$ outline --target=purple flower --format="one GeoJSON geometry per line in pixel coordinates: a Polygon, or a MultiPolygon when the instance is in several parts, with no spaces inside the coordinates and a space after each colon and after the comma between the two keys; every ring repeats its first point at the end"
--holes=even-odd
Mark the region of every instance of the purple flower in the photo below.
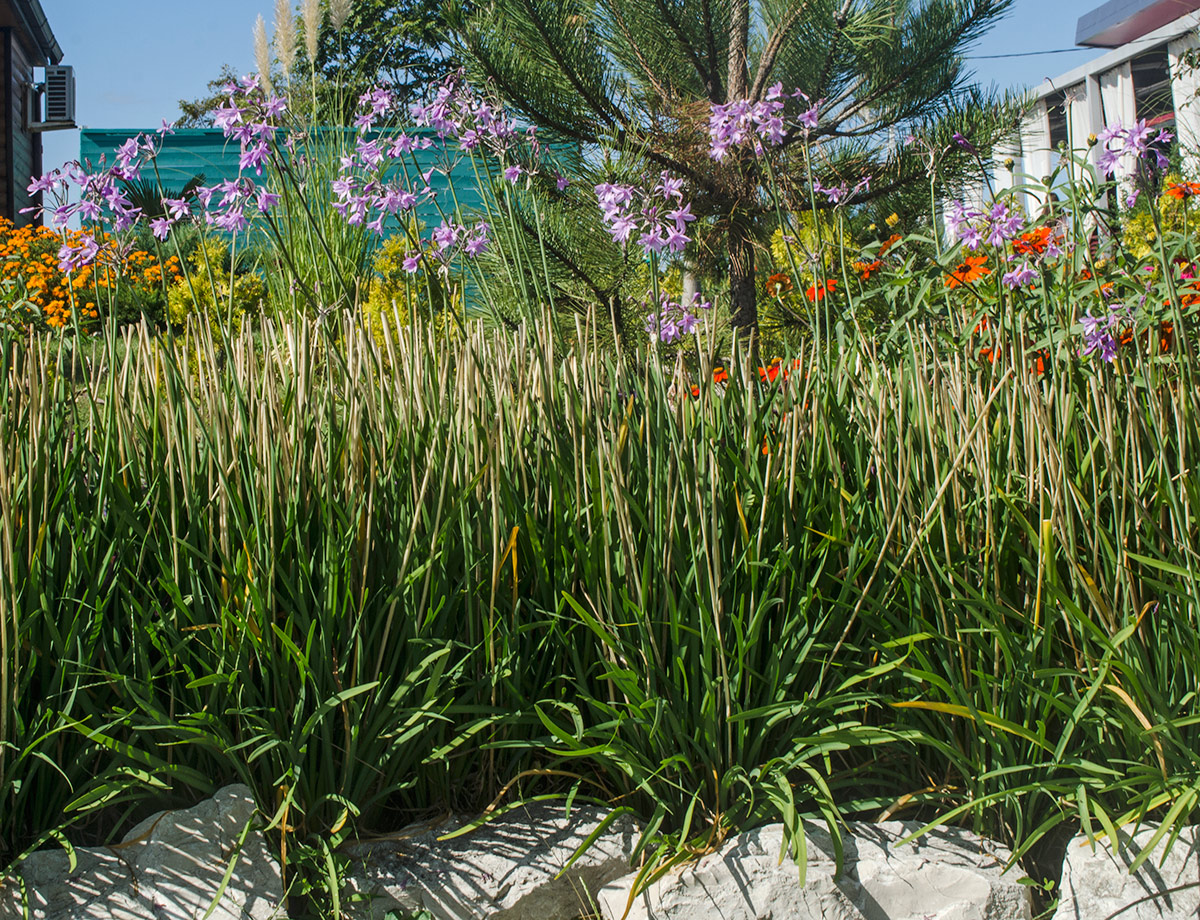
{"type": "Polygon", "coordinates": [[[625,184],[601,183],[595,187],[602,218],[614,242],[625,244],[637,233],[637,241],[647,255],[660,253],[665,249],[675,252],[680,252],[691,239],[685,233],[687,224],[695,219],[688,203],[681,203],[683,181],[664,172],[650,193],[625,184]],[[665,210],[667,219],[675,225],[668,230],[663,220],[665,210]],[[669,205],[677,202],[679,206],[667,212],[669,205]]]}
{"type": "Polygon", "coordinates": [[[638,225],[636,220],[630,214],[619,214],[613,218],[610,222],[609,232],[615,242],[624,244],[628,241],[631,235],[638,225]]]}
{"type": "Polygon", "coordinates": [[[1117,345],[1113,332],[1119,321],[1118,307],[1113,307],[1107,317],[1093,317],[1089,310],[1079,319],[1083,329],[1084,347],[1080,350],[1083,357],[1096,353],[1103,361],[1110,362],[1115,358],[1117,345]]]}
{"type": "Polygon", "coordinates": [[[66,243],[59,250],[59,270],[68,273],[93,263],[100,251],[100,247],[94,238],[86,235],[78,247],[66,243]]]}
{"type": "Polygon", "coordinates": [[[177,220],[182,218],[191,216],[191,211],[189,203],[184,199],[163,199],[162,204],[167,208],[169,213],[172,218],[177,220]]]}
{"type": "Polygon", "coordinates": [[[278,194],[271,193],[264,189],[259,189],[257,197],[257,205],[261,213],[266,213],[281,201],[281,196],[278,194]]]}
{"type": "Polygon", "coordinates": [[[53,192],[61,181],[61,174],[59,170],[52,170],[41,177],[33,179],[27,190],[31,195],[43,192],[53,192]]]}
{"type": "Polygon", "coordinates": [[[166,218],[157,218],[151,221],[151,229],[154,236],[161,241],[165,241],[168,237],[172,226],[172,221],[166,218]]]}
{"type": "Polygon", "coordinates": [[[667,243],[666,237],[663,234],[663,228],[658,225],[652,225],[638,238],[638,243],[646,253],[659,253],[666,247],[667,243]]]}
{"type": "Polygon", "coordinates": [[[671,199],[682,200],[682,194],[683,180],[678,178],[673,178],[666,172],[662,172],[658,185],[654,188],[654,194],[665,201],[671,199]]]}
{"type": "Polygon", "coordinates": [[[243,112],[231,101],[227,106],[220,107],[214,112],[213,119],[214,126],[220,128],[228,134],[235,125],[242,123],[243,112]]]}
{"type": "Polygon", "coordinates": [[[406,211],[412,208],[416,202],[416,196],[409,191],[388,186],[374,201],[374,207],[386,213],[395,214],[402,210],[406,211]]]}
{"type": "Polygon", "coordinates": [[[479,221],[462,247],[464,252],[469,258],[475,258],[485,250],[489,242],[490,225],[483,221],[479,221]]]}
{"type": "Polygon", "coordinates": [[[1153,168],[1160,171],[1168,168],[1169,162],[1162,149],[1173,137],[1170,131],[1161,130],[1153,138],[1145,120],[1139,120],[1127,128],[1118,121],[1106,126],[1097,137],[1102,149],[1097,156],[1097,165],[1106,175],[1112,175],[1122,160],[1132,161],[1153,159],[1153,168]]]}
{"type": "Polygon", "coordinates": [[[388,151],[388,155],[393,159],[399,159],[403,154],[411,153],[414,149],[414,139],[404,134],[400,134],[393,142],[388,151]]]}
{"type": "Polygon", "coordinates": [[[959,132],[955,132],[952,136],[953,142],[962,149],[974,155],[978,154],[976,147],[959,132]]]}
{"type": "Polygon", "coordinates": [[[267,142],[260,142],[243,150],[239,160],[239,168],[244,169],[253,168],[257,175],[262,175],[264,164],[269,160],[269,148],[267,142]]]}
{"type": "Polygon", "coordinates": [[[458,241],[462,228],[444,221],[432,232],[431,237],[436,245],[439,252],[443,252],[451,247],[458,241]]]}
{"type": "Polygon", "coordinates": [[[384,152],[382,148],[382,144],[380,140],[367,141],[360,139],[357,144],[356,153],[360,160],[367,168],[374,169],[384,160],[384,152]]]}
{"type": "Polygon", "coordinates": [[[1020,266],[1005,273],[1002,277],[1002,283],[1012,289],[1029,286],[1036,278],[1036,272],[1029,266],[1028,262],[1024,262],[1020,266]]]}
{"type": "Polygon", "coordinates": [[[690,305],[686,306],[672,300],[669,296],[664,294],[657,309],[648,314],[645,323],[645,327],[652,340],[656,338],[665,344],[670,344],[680,340],[682,336],[694,333],[698,325],[698,318],[693,311],[711,309],[711,303],[701,301],[699,294],[693,295],[690,305]]]}
{"type": "Polygon", "coordinates": [[[212,219],[212,224],[230,233],[236,233],[244,231],[248,225],[248,220],[243,209],[239,207],[230,209],[212,219]]]}
{"type": "Polygon", "coordinates": [[[511,165],[504,170],[504,178],[509,182],[515,184],[518,180],[522,173],[522,168],[518,165],[511,165]]]}
{"type": "Polygon", "coordinates": [[[411,274],[415,273],[419,269],[421,262],[420,252],[410,252],[405,258],[402,263],[402,267],[405,272],[411,274]]]}
{"type": "Polygon", "coordinates": [[[695,215],[691,211],[691,207],[689,202],[674,210],[667,213],[667,219],[673,221],[677,230],[681,232],[685,231],[687,224],[695,220],[695,215]]]}
{"type": "Polygon", "coordinates": [[[556,178],[556,188],[558,192],[563,192],[570,184],[570,179],[561,175],[556,178]]]}
{"type": "Polygon", "coordinates": [[[974,251],[978,249],[983,243],[983,235],[979,228],[972,224],[961,224],[958,229],[958,235],[967,249],[974,251]]]}

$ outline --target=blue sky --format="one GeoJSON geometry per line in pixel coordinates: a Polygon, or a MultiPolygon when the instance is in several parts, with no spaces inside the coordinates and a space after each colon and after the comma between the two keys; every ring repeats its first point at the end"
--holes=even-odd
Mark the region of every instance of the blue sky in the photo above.
{"type": "MultiPolygon", "coordinates": [[[[244,72],[252,69],[252,26],[260,12],[270,24],[274,0],[44,0],[42,4],[65,54],[63,63],[76,67],[78,124],[95,128],[150,128],[177,117],[179,99],[197,97],[225,62],[244,72]]],[[[1098,5],[1101,0],[1016,0],[1014,12],[975,46],[977,56],[1072,48],[1078,17],[1098,5]]],[[[1079,52],[1000,59],[972,58],[977,80],[1004,88],[1031,85],[1074,68],[1101,52],[1079,52]]],[[[78,131],[62,131],[45,135],[45,164],[48,168],[78,156],[78,131]]]]}

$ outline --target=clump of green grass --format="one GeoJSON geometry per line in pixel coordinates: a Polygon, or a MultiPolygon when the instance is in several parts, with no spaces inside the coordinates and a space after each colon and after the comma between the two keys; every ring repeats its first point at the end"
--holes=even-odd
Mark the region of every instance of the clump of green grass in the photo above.
{"type": "Polygon", "coordinates": [[[1027,851],[1065,821],[1098,833],[1151,816],[1175,827],[1191,817],[1197,796],[1195,527],[1196,392],[1165,371],[1153,386],[1124,368],[1074,366],[1040,377],[1014,352],[982,367],[917,325],[899,332],[896,360],[851,343],[823,364],[809,347],[787,377],[761,381],[739,358],[723,386],[648,356],[604,349],[584,320],[556,339],[549,321],[500,335],[476,323],[449,337],[417,323],[380,343],[361,325],[329,319],[280,325],[262,320],[217,343],[205,326],[177,340],[130,326],[89,357],[36,337],[5,340],[0,359],[0,843],[9,859],[74,820],[76,841],[97,840],[144,798],[193,799],[234,778],[254,788],[297,895],[336,862],[337,846],[433,807],[472,809],[518,797],[598,798],[646,820],[650,873],[756,822],[822,814],[836,834],[842,817],[892,815],[964,822],[1027,851]]]}

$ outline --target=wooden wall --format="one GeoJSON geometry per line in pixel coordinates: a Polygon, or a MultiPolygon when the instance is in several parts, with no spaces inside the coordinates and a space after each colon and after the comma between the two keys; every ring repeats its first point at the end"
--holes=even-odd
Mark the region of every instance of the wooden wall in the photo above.
{"type": "Polygon", "coordinates": [[[0,158],[0,214],[20,225],[35,222],[33,215],[21,214],[20,210],[36,203],[26,190],[33,176],[41,173],[41,136],[26,130],[26,122],[37,119],[39,112],[28,112],[26,85],[32,81],[35,56],[25,44],[19,31],[10,27],[0,28],[0,55],[2,59],[3,97],[0,101],[0,135],[3,139],[3,154],[0,158]]]}

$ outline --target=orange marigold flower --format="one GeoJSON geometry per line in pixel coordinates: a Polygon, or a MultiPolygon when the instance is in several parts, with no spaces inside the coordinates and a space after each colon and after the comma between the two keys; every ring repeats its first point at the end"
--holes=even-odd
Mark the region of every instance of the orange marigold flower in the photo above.
{"type": "Polygon", "coordinates": [[[718,383],[727,382],[729,379],[729,375],[726,369],[722,366],[717,366],[713,368],[713,382],[718,383]]]}
{"type": "Polygon", "coordinates": [[[952,271],[948,273],[944,282],[945,286],[953,288],[966,284],[970,284],[991,273],[991,269],[986,267],[986,256],[969,256],[952,271]]]}

